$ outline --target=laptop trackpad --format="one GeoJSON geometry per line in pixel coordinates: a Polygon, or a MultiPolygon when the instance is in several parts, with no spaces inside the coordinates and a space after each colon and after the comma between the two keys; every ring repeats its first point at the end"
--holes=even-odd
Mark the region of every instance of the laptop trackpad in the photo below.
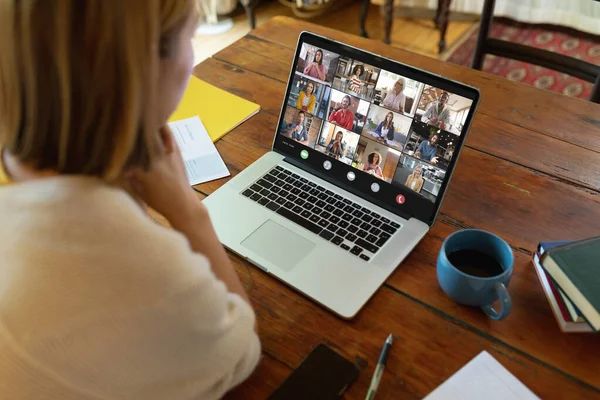
{"type": "Polygon", "coordinates": [[[241,244],[261,257],[285,271],[290,271],[315,247],[314,243],[271,220],[268,220],[249,236],[243,240],[241,244]]]}

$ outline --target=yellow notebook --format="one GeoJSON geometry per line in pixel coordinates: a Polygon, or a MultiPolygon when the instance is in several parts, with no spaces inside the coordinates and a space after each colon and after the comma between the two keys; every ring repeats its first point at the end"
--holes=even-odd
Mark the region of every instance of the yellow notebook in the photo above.
{"type": "Polygon", "coordinates": [[[198,115],[212,140],[214,142],[246,120],[257,113],[260,109],[260,106],[207,83],[192,75],[188,86],[178,107],[170,117],[169,122],[186,119],[198,115]]]}

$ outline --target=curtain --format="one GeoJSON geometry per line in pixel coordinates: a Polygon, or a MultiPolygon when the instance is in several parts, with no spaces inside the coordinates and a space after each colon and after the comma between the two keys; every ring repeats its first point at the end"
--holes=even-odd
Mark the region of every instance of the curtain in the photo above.
{"type": "MultiPolygon", "coordinates": [[[[600,2],[592,0],[497,0],[494,15],[508,17],[521,22],[554,24],[573,28],[585,32],[600,35],[600,2]]],[[[483,0],[452,0],[451,11],[456,11],[466,13],[480,14],[483,6],[483,0]]],[[[438,0],[400,0],[397,4],[404,6],[437,9],[438,0]]]]}

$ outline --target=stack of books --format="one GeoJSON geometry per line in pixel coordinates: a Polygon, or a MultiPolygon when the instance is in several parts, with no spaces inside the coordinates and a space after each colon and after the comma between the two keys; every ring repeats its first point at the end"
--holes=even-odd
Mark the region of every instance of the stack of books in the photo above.
{"type": "Polygon", "coordinates": [[[549,303],[560,328],[564,332],[598,332],[600,328],[600,237],[579,241],[540,242],[533,256],[533,263],[549,303]]]}

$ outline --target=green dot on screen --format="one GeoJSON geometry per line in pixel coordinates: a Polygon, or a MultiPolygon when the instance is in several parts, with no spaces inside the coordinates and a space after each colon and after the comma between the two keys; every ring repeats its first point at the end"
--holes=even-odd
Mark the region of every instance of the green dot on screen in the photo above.
{"type": "Polygon", "coordinates": [[[303,159],[307,159],[309,155],[308,151],[306,150],[302,150],[300,154],[301,158],[303,159]]]}

